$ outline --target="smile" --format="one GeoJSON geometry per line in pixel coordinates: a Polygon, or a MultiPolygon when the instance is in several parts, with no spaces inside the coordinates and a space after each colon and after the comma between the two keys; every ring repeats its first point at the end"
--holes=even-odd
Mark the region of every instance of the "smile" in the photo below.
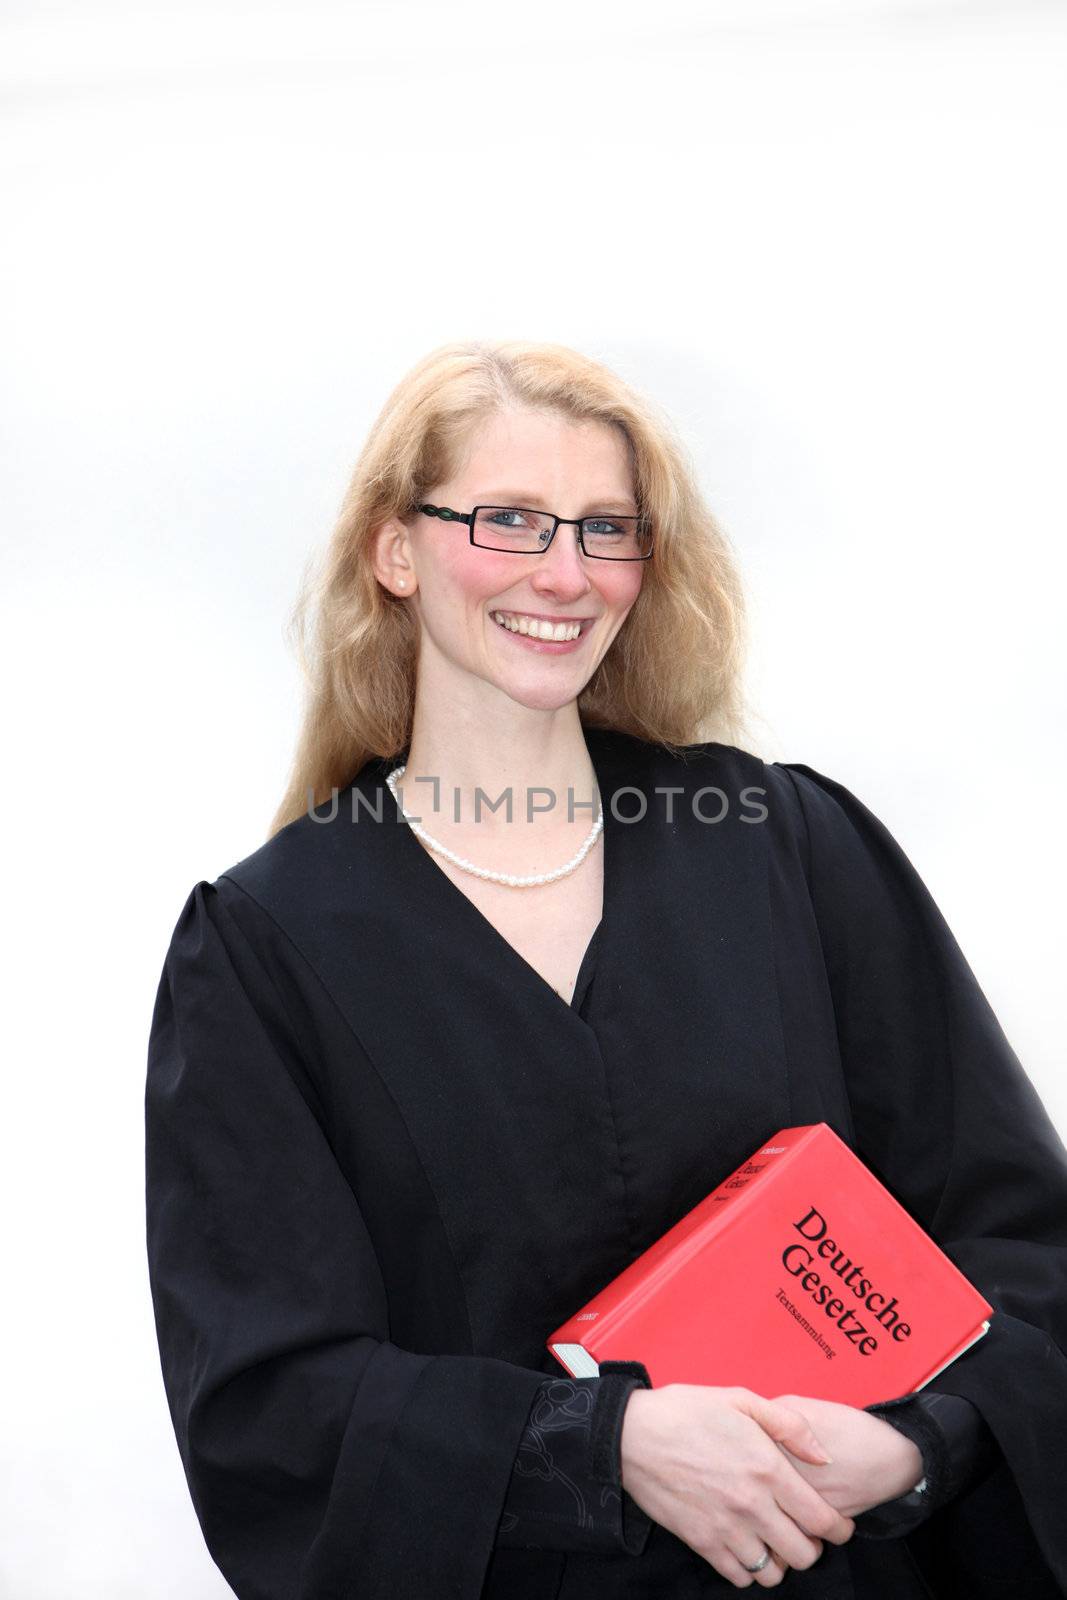
{"type": "Polygon", "coordinates": [[[510,632],[548,643],[571,643],[580,636],[584,625],[582,621],[554,623],[520,614],[502,611],[491,611],[490,615],[497,624],[510,632]]]}

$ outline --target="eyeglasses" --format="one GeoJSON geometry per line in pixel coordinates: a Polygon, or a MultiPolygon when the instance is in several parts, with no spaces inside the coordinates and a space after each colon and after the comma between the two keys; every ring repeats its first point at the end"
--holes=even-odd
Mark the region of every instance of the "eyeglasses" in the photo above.
{"type": "Polygon", "coordinates": [[[522,554],[541,554],[549,548],[560,525],[573,525],[578,529],[577,538],[584,554],[597,559],[618,560],[649,560],[653,546],[651,525],[646,517],[608,514],[577,519],[564,519],[545,512],[513,507],[477,506],[468,514],[429,504],[420,504],[415,509],[420,512],[447,521],[465,522],[469,525],[471,544],[479,547],[522,554]]]}

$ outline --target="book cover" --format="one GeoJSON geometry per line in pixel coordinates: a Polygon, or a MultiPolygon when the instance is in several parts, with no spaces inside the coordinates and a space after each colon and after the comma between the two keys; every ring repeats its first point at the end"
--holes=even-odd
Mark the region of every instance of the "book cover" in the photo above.
{"type": "Polygon", "coordinates": [[[993,1308],[859,1158],[825,1123],[782,1129],[548,1338],[546,1347],[573,1377],[594,1376],[603,1360],[640,1360],[656,1386],[677,1382],[746,1388],[767,1397],[793,1392],[861,1407],[920,1389],[987,1332],[993,1308]]]}

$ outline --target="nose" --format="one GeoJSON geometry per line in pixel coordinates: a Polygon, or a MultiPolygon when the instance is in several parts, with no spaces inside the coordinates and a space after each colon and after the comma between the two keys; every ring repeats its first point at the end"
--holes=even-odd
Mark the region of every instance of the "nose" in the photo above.
{"type": "Polygon", "coordinates": [[[586,592],[591,586],[587,565],[579,544],[576,527],[563,524],[559,528],[548,550],[536,557],[530,583],[536,591],[576,597],[586,592]]]}

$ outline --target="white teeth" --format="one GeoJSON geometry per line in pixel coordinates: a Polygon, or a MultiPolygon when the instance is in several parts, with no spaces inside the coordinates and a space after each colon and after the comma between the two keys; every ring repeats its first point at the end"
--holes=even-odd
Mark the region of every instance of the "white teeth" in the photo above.
{"type": "Polygon", "coordinates": [[[498,624],[512,631],[543,639],[552,642],[561,642],[577,638],[581,630],[580,624],[559,623],[554,625],[547,621],[501,612],[492,612],[491,615],[498,624]]]}

